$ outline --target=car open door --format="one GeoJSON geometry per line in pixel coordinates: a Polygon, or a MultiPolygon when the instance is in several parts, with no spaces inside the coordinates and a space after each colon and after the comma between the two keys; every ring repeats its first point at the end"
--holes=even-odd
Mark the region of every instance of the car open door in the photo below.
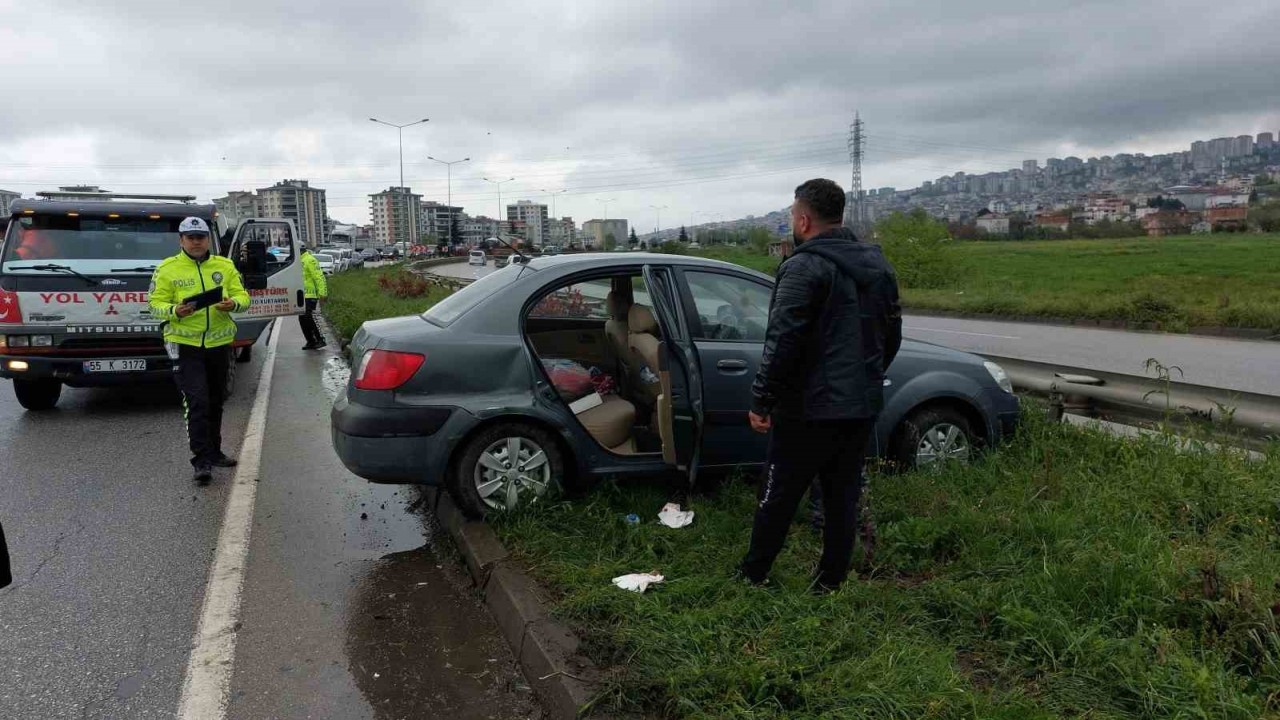
{"type": "Polygon", "coordinates": [[[292,220],[275,218],[255,218],[241,220],[226,253],[240,271],[246,288],[251,298],[251,305],[247,312],[234,315],[239,320],[265,319],[303,314],[305,305],[302,265],[299,257],[300,239],[292,220]]]}
{"type": "Polygon", "coordinates": [[[659,416],[659,434],[662,438],[664,461],[687,472],[691,486],[695,483],[700,459],[703,418],[702,378],[698,360],[683,314],[676,311],[678,305],[675,281],[669,269],[646,265],[643,274],[655,315],[663,334],[659,352],[659,373],[662,389],[658,404],[659,416]]]}

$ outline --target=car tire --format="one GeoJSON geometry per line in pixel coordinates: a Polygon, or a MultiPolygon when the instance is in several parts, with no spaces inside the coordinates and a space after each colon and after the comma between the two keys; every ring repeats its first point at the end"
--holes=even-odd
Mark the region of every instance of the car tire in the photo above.
{"type": "Polygon", "coordinates": [[[241,363],[247,363],[251,361],[252,357],[252,345],[247,345],[237,349],[235,357],[236,362],[241,363]]]}
{"type": "Polygon", "coordinates": [[[940,459],[944,462],[967,462],[973,458],[981,444],[981,436],[974,432],[968,418],[961,412],[951,407],[936,406],[923,408],[914,412],[903,421],[895,435],[892,458],[900,468],[907,470],[934,464],[940,459]]]}
{"type": "Polygon", "coordinates": [[[14,391],[20,406],[29,411],[43,411],[53,409],[59,400],[63,385],[60,381],[48,379],[14,379],[13,384],[14,391]]]}
{"type": "Polygon", "coordinates": [[[554,437],[542,429],[521,423],[500,423],[484,430],[472,437],[463,448],[448,478],[448,490],[463,513],[472,518],[480,518],[491,512],[507,510],[525,506],[559,491],[565,470],[563,454],[554,437]],[[516,463],[511,474],[502,475],[513,448],[521,462],[516,463]],[[527,468],[523,464],[531,461],[537,463],[527,468]]]}

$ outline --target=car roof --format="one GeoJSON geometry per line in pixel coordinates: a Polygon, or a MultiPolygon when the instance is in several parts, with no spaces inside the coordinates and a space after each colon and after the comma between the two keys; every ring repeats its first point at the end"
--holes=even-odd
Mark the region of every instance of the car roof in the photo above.
{"type": "Polygon", "coordinates": [[[637,264],[655,263],[709,269],[727,269],[744,272],[764,277],[768,276],[755,270],[721,260],[692,256],[657,253],[578,253],[541,256],[531,259],[527,265],[538,270],[571,266],[580,270],[606,269],[612,266],[633,266],[637,264]]]}

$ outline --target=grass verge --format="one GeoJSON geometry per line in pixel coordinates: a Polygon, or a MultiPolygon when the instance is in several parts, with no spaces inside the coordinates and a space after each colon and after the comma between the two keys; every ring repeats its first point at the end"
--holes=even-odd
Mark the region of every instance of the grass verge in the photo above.
{"type": "MultiPolygon", "coordinates": [[[[903,288],[903,301],[908,309],[918,312],[937,310],[996,315],[1122,321],[1181,333],[1196,327],[1254,328],[1280,331],[1280,234],[1218,234],[1212,235],[1106,240],[969,242],[957,243],[953,259],[960,265],[954,286],[930,290],[903,288]]],[[[739,249],[711,248],[699,253],[772,273],[778,260],[739,249]]]]}
{"type": "Polygon", "coordinates": [[[433,287],[426,296],[407,298],[395,297],[384,290],[379,284],[379,277],[404,272],[402,266],[398,264],[387,266],[351,270],[328,278],[329,298],[322,308],[325,316],[344,340],[350,340],[363,322],[370,320],[421,313],[449,294],[448,290],[439,286],[433,287]]]}
{"type": "Polygon", "coordinates": [[[797,526],[775,568],[776,589],[756,589],[730,578],[746,546],[754,504],[752,488],[739,482],[691,500],[698,517],[692,527],[670,531],[653,520],[666,495],[657,486],[605,484],[582,500],[555,502],[494,521],[505,543],[555,595],[555,611],[581,633],[593,658],[612,672],[604,705],[682,718],[1257,718],[1280,713],[1280,641],[1275,613],[1280,611],[1280,455],[1254,465],[1232,454],[1180,454],[1161,439],[1129,441],[1049,423],[1029,414],[1017,439],[972,467],[871,479],[880,546],[873,566],[834,595],[815,597],[806,590],[821,546],[813,531],[797,526]],[[609,583],[615,575],[654,570],[668,580],[642,596],[622,591],[609,583]],[[631,511],[646,519],[636,527],[624,522],[631,511]]]}

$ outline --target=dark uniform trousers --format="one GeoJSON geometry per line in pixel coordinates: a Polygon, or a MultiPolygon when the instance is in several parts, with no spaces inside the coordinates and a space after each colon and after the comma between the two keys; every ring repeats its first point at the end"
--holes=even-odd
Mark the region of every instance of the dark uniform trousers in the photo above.
{"type": "Polygon", "coordinates": [[[815,477],[821,489],[826,512],[823,533],[823,551],[816,580],[822,585],[832,587],[840,584],[847,577],[858,527],[858,512],[866,450],[874,423],[871,419],[811,421],[775,416],[769,440],[768,453],[755,516],[751,544],[741,567],[742,573],[752,582],[762,582],[767,576],[783,545],[800,503],[815,477]]]}
{"type": "Polygon", "coordinates": [[[312,298],[305,299],[305,313],[299,316],[299,321],[300,327],[308,344],[321,344],[325,342],[323,335],[318,326],[313,314],[317,306],[317,300],[312,298]]]}
{"type": "Polygon", "coordinates": [[[191,464],[197,467],[209,464],[221,454],[221,426],[229,368],[233,361],[231,347],[203,348],[179,344],[174,370],[175,379],[183,397],[186,423],[192,457],[191,464]]]}

